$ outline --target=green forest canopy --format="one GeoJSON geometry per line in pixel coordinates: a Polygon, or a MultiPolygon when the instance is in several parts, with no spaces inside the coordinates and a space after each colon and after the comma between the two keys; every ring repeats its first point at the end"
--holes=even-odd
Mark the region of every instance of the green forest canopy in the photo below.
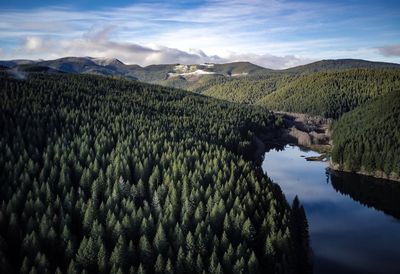
{"type": "Polygon", "coordinates": [[[305,69],[296,71],[289,70],[284,74],[275,74],[231,80],[220,80],[205,88],[204,94],[229,101],[266,106],[271,109],[312,114],[332,118],[339,120],[333,129],[334,133],[332,137],[334,146],[333,153],[333,161],[341,165],[344,169],[354,171],[362,171],[372,174],[377,170],[385,172],[388,176],[392,173],[392,178],[399,178],[399,152],[400,140],[397,136],[399,132],[398,100],[400,87],[400,70],[393,68],[389,69],[375,68],[353,68],[351,69],[302,73],[305,69]],[[348,116],[340,117],[349,112],[348,116]]]}
{"type": "Polygon", "coordinates": [[[247,160],[254,149],[251,141],[254,133],[276,130],[275,116],[263,108],[233,104],[169,88],[88,75],[56,74],[49,75],[32,73],[27,80],[17,80],[1,75],[0,90],[0,273],[73,273],[77,272],[100,273],[302,273],[309,272],[307,224],[303,210],[297,200],[289,207],[278,186],[272,183],[253,162],[247,160]]]}
{"type": "Polygon", "coordinates": [[[400,91],[395,91],[380,97],[360,107],[343,115],[333,126],[333,143],[332,160],[337,163],[343,166],[343,168],[351,171],[362,170],[368,172],[372,172],[376,170],[383,171],[388,175],[392,174],[393,178],[400,176],[400,91]]]}
{"type": "Polygon", "coordinates": [[[400,70],[391,69],[353,69],[336,72],[322,72],[300,77],[293,81],[289,82],[274,92],[260,100],[259,104],[266,106],[272,109],[294,112],[308,113],[314,115],[320,115],[329,118],[338,118],[343,114],[371,100],[389,92],[400,89],[400,70]]]}
{"type": "Polygon", "coordinates": [[[196,89],[204,94],[221,99],[234,102],[261,105],[273,110],[305,113],[332,118],[338,118],[343,114],[363,104],[372,99],[395,90],[400,89],[400,69],[371,69],[359,68],[338,71],[318,72],[304,75],[298,74],[280,73],[259,77],[244,77],[240,79],[235,79],[229,80],[225,79],[215,80],[207,86],[196,89]]]}

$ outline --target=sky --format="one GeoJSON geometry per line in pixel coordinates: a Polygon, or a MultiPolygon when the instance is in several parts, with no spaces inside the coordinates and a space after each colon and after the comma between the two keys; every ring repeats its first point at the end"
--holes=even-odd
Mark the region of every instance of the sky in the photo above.
{"type": "Polygon", "coordinates": [[[308,63],[318,60],[349,58],[400,63],[400,1],[384,0],[310,0],[306,1],[282,0],[249,0],[171,1],[81,0],[45,0],[41,1],[19,0],[0,0],[0,59],[53,59],[68,56],[85,56],[115,58],[129,64],[147,65],[164,63],[179,63],[188,64],[210,62],[248,61],[268,68],[280,69],[308,63]]]}

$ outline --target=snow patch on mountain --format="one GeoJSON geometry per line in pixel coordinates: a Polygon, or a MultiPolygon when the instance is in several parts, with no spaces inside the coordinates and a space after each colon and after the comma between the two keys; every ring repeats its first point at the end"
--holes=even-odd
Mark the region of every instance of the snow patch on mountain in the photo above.
{"type": "Polygon", "coordinates": [[[187,78],[188,77],[194,76],[207,75],[216,74],[215,72],[210,70],[210,69],[214,67],[214,64],[210,64],[206,63],[208,64],[194,65],[189,65],[179,64],[174,67],[173,72],[168,72],[168,77],[177,77],[179,76],[187,78]]]}
{"type": "Polygon", "coordinates": [[[123,64],[121,61],[115,58],[105,58],[107,57],[99,58],[94,58],[90,57],[88,58],[96,64],[100,66],[118,65],[123,64]]]}
{"type": "Polygon", "coordinates": [[[240,73],[237,73],[231,74],[231,77],[235,77],[244,76],[248,75],[248,72],[244,72],[240,73]]]}
{"type": "Polygon", "coordinates": [[[214,63],[203,63],[205,64],[201,64],[201,65],[206,67],[209,68],[214,68],[214,63]]]}
{"type": "Polygon", "coordinates": [[[189,72],[175,73],[177,72],[172,73],[168,73],[168,76],[171,77],[184,76],[182,77],[193,76],[200,75],[204,75],[217,74],[214,72],[206,71],[199,69],[197,69],[197,70],[189,72]]]}

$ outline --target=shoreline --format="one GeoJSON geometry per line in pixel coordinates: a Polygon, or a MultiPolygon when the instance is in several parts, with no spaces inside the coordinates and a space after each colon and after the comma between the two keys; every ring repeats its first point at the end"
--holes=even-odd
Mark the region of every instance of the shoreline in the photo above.
{"type": "Polygon", "coordinates": [[[324,161],[324,159],[328,159],[328,168],[337,171],[356,174],[373,177],[379,179],[383,179],[396,182],[400,182],[400,176],[398,175],[387,174],[382,171],[377,170],[370,172],[363,170],[353,171],[344,169],[344,167],[337,163],[333,163],[329,156],[332,149],[331,134],[330,128],[333,120],[301,113],[279,112],[273,112],[278,116],[282,117],[287,127],[271,138],[271,136],[257,136],[257,142],[262,141],[264,148],[264,153],[270,149],[276,147],[282,147],[288,144],[303,147],[317,152],[322,155],[305,160],[310,161],[324,161]]]}
{"type": "Polygon", "coordinates": [[[354,171],[348,170],[343,167],[339,164],[335,163],[330,160],[329,163],[328,168],[337,171],[349,173],[372,177],[377,179],[381,179],[388,180],[395,182],[400,182],[400,177],[396,175],[388,175],[382,171],[377,170],[372,172],[368,172],[364,170],[354,171]]]}

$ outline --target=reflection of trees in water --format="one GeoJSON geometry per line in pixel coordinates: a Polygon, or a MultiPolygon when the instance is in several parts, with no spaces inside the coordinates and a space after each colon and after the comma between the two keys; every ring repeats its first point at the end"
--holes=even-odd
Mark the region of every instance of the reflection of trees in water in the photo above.
{"type": "Polygon", "coordinates": [[[359,202],[364,205],[371,207],[384,212],[400,220],[400,183],[382,179],[377,179],[372,177],[349,173],[329,170],[327,173],[327,179],[329,182],[329,176],[332,185],[336,191],[349,196],[354,200],[359,202]]]}
{"type": "Polygon", "coordinates": [[[328,168],[327,167],[325,171],[326,179],[326,183],[329,184],[330,182],[330,175],[332,171],[328,168]]]}

